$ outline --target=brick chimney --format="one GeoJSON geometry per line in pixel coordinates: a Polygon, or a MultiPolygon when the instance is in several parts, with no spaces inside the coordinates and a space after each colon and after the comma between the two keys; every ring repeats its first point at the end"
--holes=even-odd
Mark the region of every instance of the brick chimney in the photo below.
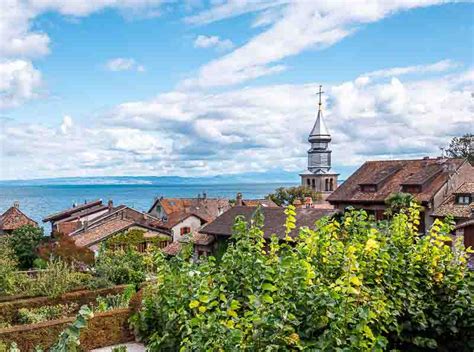
{"type": "Polygon", "coordinates": [[[237,193],[236,198],[236,204],[234,205],[238,206],[242,206],[243,204],[242,198],[243,199],[242,193],[238,192],[240,193],[237,193]]]}
{"type": "Polygon", "coordinates": [[[13,204],[14,207],[18,209],[19,209],[20,206],[19,201],[15,201],[13,204]]]}

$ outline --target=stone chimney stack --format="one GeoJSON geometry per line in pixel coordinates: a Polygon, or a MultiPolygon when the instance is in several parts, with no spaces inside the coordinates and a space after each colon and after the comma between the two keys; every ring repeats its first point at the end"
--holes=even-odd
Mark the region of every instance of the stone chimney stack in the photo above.
{"type": "Polygon", "coordinates": [[[20,206],[19,201],[15,201],[13,204],[14,207],[18,209],[19,209],[20,206]]]}
{"type": "Polygon", "coordinates": [[[111,211],[113,210],[113,200],[110,199],[108,202],[108,210],[111,211]]]}
{"type": "Polygon", "coordinates": [[[236,198],[236,204],[234,205],[238,206],[242,206],[243,204],[243,200],[242,202],[243,196],[242,198],[242,193],[238,192],[240,193],[237,193],[236,198]]]}

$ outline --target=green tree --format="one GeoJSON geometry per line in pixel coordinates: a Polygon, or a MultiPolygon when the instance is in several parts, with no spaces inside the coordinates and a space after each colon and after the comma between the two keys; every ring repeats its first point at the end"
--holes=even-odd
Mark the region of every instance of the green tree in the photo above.
{"type": "Polygon", "coordinates": [[[17,267],[17,262],[15,254],[8,242],[6,237],[1,238],[0,236],[0,295],[7,295],[13,293],[15,289],[15,282],[17,267]]]}
{"type": "Polygon", "coordinates": [[[290,205],[294,204],[295,200],[299,200],[300,202],[304,203],[306,197],[310,197],[314,200],[321,200],[321,194],[309,188],[302,186],[295,187],[291,187],[287,188],[283,187],[278,188],[272,193],[266,196],[279,206],[290,205]]]}
{"type": "Polygon", "coordinates": [[[19,264],[19,268],[24,269],[28,269],[33,267],[34,260],[38,257],[36,249],[40,243],[44,238],[44,232],[42,228],[37,227],[30,225],[25,225],[13,231],[9,238],[9,242],[11,247],[15,253],[19,264]]]}
{"type": "Polygon", "coordinates": [[[390,194],[385,200],[385,202],[388,206],[388,209],[386,210],[386,214],[390,215],[399,214],[402,210],[410,208],[412,204],[416,201],[415,197],[409,193],[398,192],[390,194]]]}
{"type": "Polygon", "coordinates": [[[466,158],[472,166],[474,163],[474,134],[468,133],[460,137],[454,137],[451,141],[446,151],[448,156],[454,158],[466,158]]]}

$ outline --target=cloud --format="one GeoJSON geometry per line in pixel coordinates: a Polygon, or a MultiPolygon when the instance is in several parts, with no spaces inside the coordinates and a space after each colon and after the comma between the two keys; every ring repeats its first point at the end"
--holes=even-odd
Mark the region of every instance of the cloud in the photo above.
{"type": "Polygon", "coordinates": [[[131,71],[144,72],[145,70],[144,66],[137,63],[134,59],[130,58],[116,58],[109,60],[105,65],[106,68],[111,71],[131,71]]]}
{"type": "Polygon", "coordinates": [[[214,47],[220,50],[227,50],[232,49],[234,45],[232,41],[228,39],[221,39],[217,36],[212,36],[198,35],[195,40],[194,43],[194,47],[199,48],[210,48],[214,47]]]}
{"type": "MultiPolygon", "coordinates": [[[[274,3],[279,7],[277,12],[266,12],[258,18],[256,25],[271,25],[268,29],[250,39],[247,43],[222,57],[208,63],[201,67],[196,77],[192,77],[185,82],[185,86],[213,87],[240,83],[255,78],[279,72],[285,67],[277,62],[311,48],[323,48],[334,44],[356,31],[360,25],[378,21],[397,12],[442,3],[442,0],[416,0],[412,1],[400,0],[387,1],[381,0],[358,0],[351,2],[349,7],[346,2],[336,1],[300,1],[288,2],[284,1],[274,3]]],[[[271,9],[273,7],[269,1],[246,2],[236,1],[226,1],[198,14],[187,18],[188,23],[200,24],[207,23],[247,13],[271,9]]]]}
{"type": "Polygon", "coordinates": [[[68,115],[66,115],[63,117],[63,121],[60,127],[60,129],[61,133],[65,135],[69,133],[71,130],[73,126],[73,122],[72,118],[68,115]]]}
{"type": "Polygon", "coordinates": [[[41,73],[32,66],[31,62],[23,60],[4,60],[0,62],[0,109],[15,107],[23,102],[38,97],[38,90],[42,84],[41,73]]]}

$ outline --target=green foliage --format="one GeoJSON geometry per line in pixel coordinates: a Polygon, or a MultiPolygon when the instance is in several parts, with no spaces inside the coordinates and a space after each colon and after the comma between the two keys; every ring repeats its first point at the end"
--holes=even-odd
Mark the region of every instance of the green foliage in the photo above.
{"type": "Polygon", "coordinates": [[[87,326],[87,321],[93,317],[93,313],[91,309],[87,306],[82,306],[80,309],[75,321],[67,328],[60,334],[58,342],[48,351],[51,352],[77,352],[80,344],[80,335],[81,331],[87,326]]]}
{"type": "Polygon", "coordinates": [[[309,188],[302,186],[298,186],[296,187],[292,187],[286,188],[282,187],[278,188],[272,193],[266,196],[270,199],[275,203],[280,206],[287,205],[292,205],[297,200],[304,203],[306,197],[310,197],[314,200],[321,200],[321,194],[309,188]]]}
{"type": "Polygon", "coordinates": [[[129,285],[124,289],[123,293],[119,294],[112,295],[108,295],[104,297],[100,296],[96,298],[97,306],[96,311],[103,312],[116,309],[123,308],[128,308],[130,301],[133,296],[135,292],[135,288],[133,285],[129,285]]]}
{"type": "Polygon", "coordinates": [[[21,324],[29,324],[38,323],[44,321],[53,320],[63,318],[69,316],[76,311],[77,311],[78,305],[74,303],[69,304],[62,304],[46,306],[35,308],[27,309],[29,308],[22,308],[18,310],[18,322],[21,324]]]}
{"type": "Polygon", "coordinates": [[[125,250],[127,251],[120,250],[116,251],[104,250],[100,252],[95,265],[96,275],[116,284],[135,284],[137,285],[146,280],[147,264],[144,255],[132,250],[125,250]]]}
{"type": "Polygon", "coordinates": [[[54,240],[50,240],[42,244],[38,249],[38,253],[41,258],[47,261],[52,260],[60,260],[68,263],[72,265],[91,265],[95,262],[94,253],[89,248],[77,246],[74,239],[70,236],[59,233],[54,234],[54,240]]]}
{"type": "Polygon", "coordinates": [[[45,260],[41,258],[37,258],[33,261],[33,265],[35,269],[46,269],[48,264],[49,263],[45,260]]]}
{"type": "Polygon", "coordinates": [[[7,240],[1,237],[0,242],[0,295],[9,295],[14,293],[16,288],[16,279],[17,263],[14,251],[10,246],[7,240]]]}
{"type": "Polygon", "coordinates": [[[385,199],[385,203],[388,205],[388,209],[386,210],[386,214],[390,216],[396,214],[401,213],[399,212],[409,209],[412,204],[416,202],[415,198],[412,194],[408,193],[399,192],[397,193],[392,193],[385,199]]]}
{"type": "Polygon", "coordinates": [[[28,269],[33,267],[33,261],[37,258],[36,249],[44,237],[44,233],[42,228],[37,227],[30,225],[25,225],[13,231],[11,236],[9,236],[9,241],[11,247],[15,253],[18,260],[19,266],[22,269],[28,269]]]}
{"type": "Polygon", "coordinates": [[[454,158],[466,158],[472,166],[474,163],[474,134],[468,133],[460,137],[454,137],[451,141],[446,151],[448,156],[454,158]]]}
{"type": "Polygon", "coordinates": [[[112,348],[112,352],[127,352],[127,346],[123,345],[124,346],[119,346],[112,348]]]}
{"type": "MultiPolygon", "coordinates": [[[[231,242],[218,265],[213,257],[196,263],[181,255],[168,261],[161,255],[156,254],[157,282],[148,288],[143,300],[143,309],[132,318],[132,325],[151,351],[171,350],[190,351],[273,351],[296,350],[337,351],[367,351],[400,350],[421,351],[430,349],[468,351],[473,349],[474,306],[472,302],[474,287],[473,273],[467,269],[467,261],[461,242],[456,242],[453,250],[445,243],[452,228],[452,224],[436,221],[429,234],[421,238],[416,232],[420,207],[415,206],[394,216],[391,220],[375,223],[362,211],[348,211],[339,221],[323,218],[316,225],[316,230],[301,228],[297,238],[290,243],[282,243],[275,237],[266,245],[261,228],[263,222],[262,215],[257,212],[250,225],[238,217],[234,228],[235,242],[231,242]]],[[[286,228],[288,233],[294,226],[294,209],[288,208],[286,228]]]]}
{"type": "Polygon", "coordinates": [[[162,241],[168,241],[170,237],[162,235],[144,238],[145,231],[137,229],[132,229],[130,230],[113,236],[106,241],[106,249],[113,249],[117,247],[125,249],[135,250],[139,244],[148,243],[155,244],[162,241]]]}

